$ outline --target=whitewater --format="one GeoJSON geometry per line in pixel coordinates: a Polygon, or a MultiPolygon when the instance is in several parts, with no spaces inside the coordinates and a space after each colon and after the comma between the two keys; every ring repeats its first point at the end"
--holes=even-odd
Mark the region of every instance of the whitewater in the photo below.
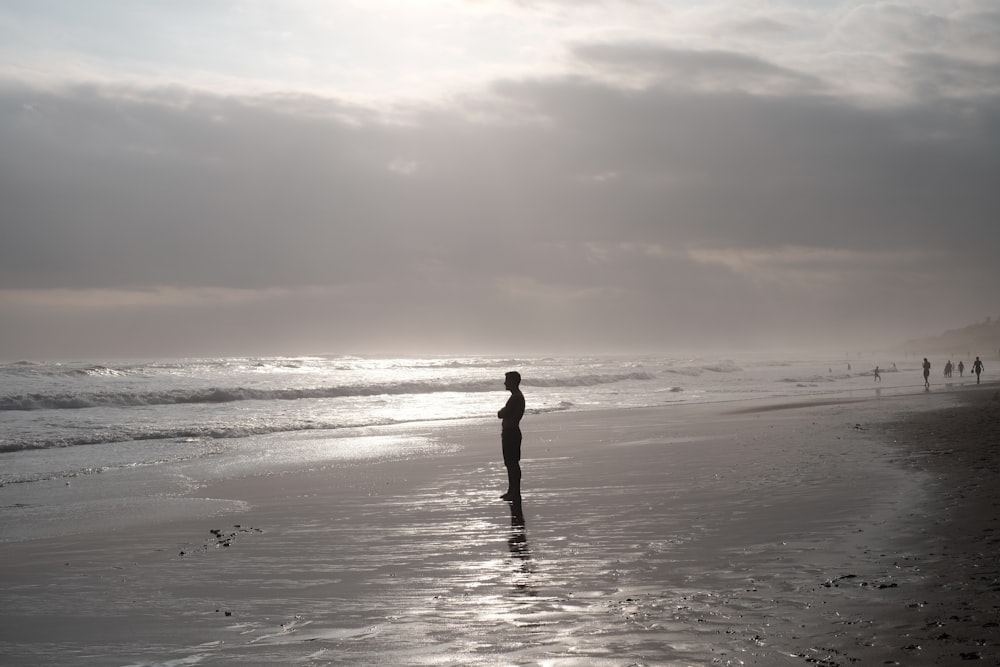
{"type": "MultiPolygon", "coordinates": [[[[309,440],[375,438],[403,424],[433,430],[434,424],[459,420],[491,420],[504,401],[503,372],[515,369],[521,372],[530,415],[554,411],[630,408],[696,402],[825,394],[874,388],[872,368],[881,361],[884,388],[915,385],[920,378],[916,359],[896,368],[892,361],[815,355],[785,359],[748,356],[734,359],[645,357],[521,358],[467,357],[441,358],[301,357],[152,360],[20,361],[0,365],[0,484],[7,485],[104,472],[110,469],[232,456],[284,456],[294,464],[293,437],[308,434],[309,440]]],[[[327,454],[305,453],[306,457],[341,456],[331,445],[327,454]]],[[[351,444],[351,456],[365,456],[365,447],[351,444]]]]}

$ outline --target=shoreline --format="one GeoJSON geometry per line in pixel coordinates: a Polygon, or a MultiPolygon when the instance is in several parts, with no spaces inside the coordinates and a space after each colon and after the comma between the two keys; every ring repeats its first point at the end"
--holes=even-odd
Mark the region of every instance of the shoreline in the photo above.
{"type": "Polygon", "coordinates": [[[213,482],[192,496],[248,503],[245,512],[3,545],[0,652],[21,664],[161,664],[540,664],[758,664],[762,665],[947,664],[962,659],[998,660],[995,521],[997,454],[975,435],[996,432],[996,385],[981,389],[829,402],[765,402],[735,410],[719,404],[531,415],[525,425],[525,496],[519,513],[495,498],[504,481],[496,424],[400,430],[438,440],[444,447],[432,456],[341,464],[213,482]]]}

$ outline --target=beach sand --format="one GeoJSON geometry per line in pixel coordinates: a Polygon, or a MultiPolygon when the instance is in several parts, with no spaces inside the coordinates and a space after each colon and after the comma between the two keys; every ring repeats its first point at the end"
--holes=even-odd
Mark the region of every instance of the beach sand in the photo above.
{"type": "Polygon", "coordinates": [[[426,435],[448,444],[442,453],[265,474],[206,485],[191,497],[244,501],[249,508],[210,519],[160,520],[113,530],[94,525],[78,535],[0,544],[0,662],[6,665],[711,665],[911,665],[1000,664],[1000,525],[997,521],[1000,411],[997,385],[896,396],[848,396],[825,401],[752,402],[526,416],[524,421],[524,497],[520,506],[498,500],[505,484],[496,422],[456,427],[400,426],[399,435],[426,435]]]}

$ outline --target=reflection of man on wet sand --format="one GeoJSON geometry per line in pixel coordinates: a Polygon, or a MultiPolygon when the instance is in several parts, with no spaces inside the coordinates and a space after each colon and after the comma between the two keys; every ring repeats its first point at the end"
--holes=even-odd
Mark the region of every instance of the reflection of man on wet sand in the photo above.
{"type": "Polygon", "coordinates": [[[516,593],[533,597],[538,594],[532,582],[533,569],[531,563],[531,555],[528,545],[524,517],[521,500],[517,498],[510,503],[511,521],[511,533],[507,542],[511,557],[518,565],[515,574],[514,587],[516,593]]]}
{"type": "Polygon", "coordinates": [[[511,504],[511,535],[508,540],[508,544],[512,557],[528,560],[531,557],[528,549],[525,522],[521,500],[515,499],[511,504]]]}
{"type": "Polygon", "coordinates": [[[520,499],[520,485],[521,477],[520,460],[522,436],[519,425],[525,410],[525,399],[519,388],[521,377],[517,370],[505,373],[505,388],[512,393],[505,406],[498,412],[498,416],[502,421],[502,449],[504,461],[508,476],[508,489],[500,498],[504,500],[511,500],[520,499]]]}

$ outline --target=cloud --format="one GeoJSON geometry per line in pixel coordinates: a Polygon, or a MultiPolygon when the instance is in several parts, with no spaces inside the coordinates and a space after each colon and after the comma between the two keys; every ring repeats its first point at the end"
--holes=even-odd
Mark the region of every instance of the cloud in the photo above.
{"type": "Polygon", "coordinates": [[[800,94],[820,92],[826,87],[820,79],[776,65],[758,57],[730,51],[680,49],[657,43],[619,43],[578,44],[571,51],[576,57],[599,70],[605,70],[619,81],[629,81],[642,86],[654,84],[706,92],[735,92],[742,91],[759,94],[793,91],[800,94]]]}
{"type": "MultiPolygon", "coordinates": [[[[42,345],[73,350],[73,336],[121,349],[196,347],[207,339],[313,350],[380,348],[628,349],[773,340],[773,335],[835,341],[860,334],[851,323],[865,318],[870,339],[922,323],[932,302],[942,317],[974,321],[991,302],[983,287],[999,280],[994,254],[1000,243],[995,175],[1000,172],[1000,56],[974,21],[994,14],[927,12],[878,5],[858,7],[809,56],[793,49],[747,47],[763,29],[786,46],[815,28],[816,13],[741,10],[722,26],[721,45],[598,29],[570,31],[561,67],[482,78],[481,84],[432,101],[372,101],[317,92],[231,90],[154,82],[24,82],[24,76],[0,80],[0,232],[0,303],[10,324],[0,335],[0,353],[42,345]],[[853,46],[893,44],[870,56],[853,46]],[[880,90],[877,96],[858,95],[867,85],[880,90]],[[198,321],[200,337],[183,328],[198,321]]],[[[594,2],[585,11],[607,11],[610,5],[594,2]]]]}
{"type": "Polygon", "coordinates": [[[830,32],[828,47],[835,62],[842,58],[844,74],[858,78],[877,78],[881,93],[890,99],[902,98],[911,103],[942,97],[957,99],[998,94],[996,68],[1000,62],[1000,42],[994,38],[1000,23],[1000,14],[991,3],[883,3],[861,3],[843,15],[830,32]]]}
{"type": "Polygon", "coordinates": [[[973,60],[957,58],[941,54],[925,52],[914,52],[903,59],[903,76],[914,93],[922,98],[934,98],[959,99],[970,94],[978,96],[1000,96],[1000,60],[991,62],[978,62],[973,60]]]}
{"type": "MultiPolygon", "coordinates": [[[[114,288],[98,288],[80,289],[64,288],[42,289],[0,289],[0,303],[12,308],[62,309],[99,312],[133,308],[140,309],[181,309],[207,307],[214,308],[280,299],[289,295],[290,290],[270,289],[256,290],[196,287],[192,288],[160,287],[151,287],[142,289],[114,288]]],[[[314,295],[331,292],[332,288],[301,290],[314,295]]]]}
{"type": "Polygon", "coordinates": [[[969,56],[975,54],[994,57],[1000,52],[1000,46],[992,36],[1000,23],[1000,12],[990,3],[919,3],[871,2],[859,4],[846,13],[835,27],[835,33],[840,41],[868,47],[875,47],[884,52],[920,50],[969,56]]]}
{"type": "Polygon", "coordinates": [[[874,283],[883,275],[906,273],[930,279],[934,273],[925,271],[924,267],[937,264],[941,258],[933,251],[914,249],[848,250],[832,247],[779,246],[772,248],[692,248],[687,253],[696,262],[711,266],[721,266],[751,283],[782,293],[796,293],[815,298],[834,296],[843,298],[856,288],[874,283]]]}
{"type": "MultiPolygon", "coordinates": [[[[101,86],[40,90],[9,85],[1,92],[5,153],[0,165],[8,242],[0,249],[0,280],[8,289],[139,289],[155,294],[210,290],[295,291],[326,285],[359,300],[325,299],[328,308],[368,322],[382,319],[361,301],[389,311],[405,303],[421,305],[407,318],[431,329],[454,313],[515,317],[519,307],[542,320],[547,314],[577,332],[600,326],[609,310],[652,331],[650,306],[680,312],[725,292],[751,304],[782,283],[822,287],[841,305],[857,282],[856,266],[832,263],[829,257],[894,257],[900,249],[927,248],[955,262],[952,280],[993,262],[987,249],[997,245],[993,183],[998,158],[997,105],[990,99],[873,110],[811,93],[757,95],[668,89],[655,84],[638,90],[580,77],[500,81],[484,99],[467,98],[469,107],[424,108],[406,119],[316,96],[231,97],[175,88],[147,90],[101,86]],[[813,248],[812,261],[791,265],[788,248],[813,248]],[[475,110],[489,103],[497,120],[484,120],[475,110]],[[595,247],[619,248],[595,263],[595,247]]],[[[893,261],[894,269],[925,285],[921,267],[893,261]]],[[[765,69],[753,60],[721,59],[726,68],[765,69]]],[[[902,301],[902,292],[884,294],[882,299],[902,301]]]]}
{"type": "Polygon", "coordinates": [[[761,38],[768,38],[787,35],[795,30],[794,26],[787,22],[766,16],[759,16],[730,21],[725,27],[736,33],[761,38]]]}

